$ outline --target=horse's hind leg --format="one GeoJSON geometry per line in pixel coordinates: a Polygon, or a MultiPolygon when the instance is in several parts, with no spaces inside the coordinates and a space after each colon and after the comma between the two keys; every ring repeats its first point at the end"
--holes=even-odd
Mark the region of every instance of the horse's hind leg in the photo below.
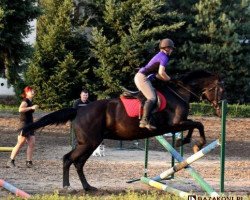
{"type": "Polygon", "coordinates": [[[99,144],[94,145],[96,146],[85,145],[83,149],[84,149],[83,152],[79,158],[74,161],[74,164],[76,168],[79,178],[82,184],[84,190],[87,191],[92,190],[96,190],[96,188],[91,186],[87,181],[83,171],[83,168],[88,158],[91,156],[95,149],[99,144]]]}
{"type": "Polygon", "coordinates": [[[70,186],[69,179],[69,169],[72,163],[74,163],[74,164],[77,169],[78,174],[84,189],[87,190],[92,188],[88,183],[83,173],[83,167],[86,161],[98,145],[97,143],[94,147],[90,146],[86,146],[86,144],[80,144],[82,145],[77,145],[76,149],[73,150],[67,154],[63,156],[63,188],[68,188],[66,187],[70,186]]]}
{"type": "Polygon", "coordinates": [[[72,151],[65,155],[64,154],[63,161],[63,188],[70,186],[69,179],[69,169],[71,165],[73,162],[72,158],[71,160],[71,155],[74,150],[72,150],[72,151]]]}

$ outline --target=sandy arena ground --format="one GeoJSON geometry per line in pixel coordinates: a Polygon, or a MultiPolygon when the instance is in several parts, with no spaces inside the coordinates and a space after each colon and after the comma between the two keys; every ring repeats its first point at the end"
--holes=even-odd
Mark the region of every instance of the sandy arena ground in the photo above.
{"type": "MultiPolygon", "coordinates": [[[[34,158],[34,167],[29,169],[25,167],[25,163],[26,157],[25,153],[26,147],[24,147],[16,159],[16,164],[18,167],[14,169],[6,168],[6,162],[10,156],[10,152],[0,152],[0,178],[31,194],[43,194],[52,193],[57,190],[62,188],[62,156],[72,149],[69,144],[69,124],[57,127],[53,126],[46,128],[36,133],[36,146],[34,158]]],[[[114,141],[106,140],[105,143],[106,148],[105,157],[91,157],[87,162],[85,166],[85,172],[87,179],[91,185],[100,189],[94,195],[101,195],[124,192],[129,189],[134,189],[139,191],[158,190],[138,182],[129,184],[125,182],[134,178],[140,178],[144,172],[144,151],[136,148],[135,141],[123,143],[124,150],[119,150],[119,141],[114,141]]],[[[227,194],[242,195],[250,194],[250,118],[246,119],[228,119],[227,123],[225,177],[225,191],[227,194]]],[[[219,191],[220,162],[219,161],[219,148],[209,154],[191,165],[204,177],[204,179],[214,187],[216,191],[219,191]]],[[[157,175],[170,167],[171,158],[156,141],[150,138],[149,169],[148,175],[153,176],[157,175]]],[[[18,115],[0,114],[0,146],[14,146],[16,142],[18,122],[18,115]]],[[[203,195],[202,189],[193,180],[187,171],[183,170],[176,174],[175,180],[169,181],[168,184],[178,189],[186,191],[193,191],[203,195]]],[[[212,117],[207,118],[201,117],[196,117],[192,119],[200,121],[204,124],[208,144],[220,136],[220,119],[212,117]]],[[[81,195],[83,191],[73,164],[70,171],[70,179],[71,185],[81,195]]],[[[192,144],[187,144],[184,149],[185,154],[184,157],[188,157],[192,154],[191,150],[192,144]]],[[[10,193],[0,187],[0,199],[6,198],[10,193]]],[[[144,144],[144,140],[139,140],[139,147],[143,148],[144,144]]],[[[195,132],[193,140],[197,139],[198,134],[195,132]]]]}

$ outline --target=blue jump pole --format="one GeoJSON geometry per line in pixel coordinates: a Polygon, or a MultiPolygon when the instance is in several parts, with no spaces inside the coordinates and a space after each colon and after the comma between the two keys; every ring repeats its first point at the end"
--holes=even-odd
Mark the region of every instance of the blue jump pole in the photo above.
{"type": "Polygon", "coordinates": [[[190,164],[191,164],[201,158],[205,155],[210,152],[214,149],[220,145],[220,143],[218,139],[196,153],[189,157],[185,160],[181,162],[180,162],[169,169],[160,174],[160,175],[153,178],[151,179],[154,180],[162,180],[168,178],[168,176],[172,175],[177,172],[186,167],[190,164]]]}
{"type": "MultiPolygon", "coordinates": [[[[213,197],[214,196],[219,196],[217,192],[215,192],[215,190],[200,176],[198,172],[194,171],[196,170],[192,168],[192,167],[188,165],[185,169],[188,170],[191,175],[196,181],[209,195],[213,197]]],[[[156,138],[163,146],[165,148],[173,155],[178,162],[183,162],[184,160],[182,156],[165,140],[163,136],[156,136],[156,138]]],[[[158,181],[160,180],[155,180],[158,181]]]]}

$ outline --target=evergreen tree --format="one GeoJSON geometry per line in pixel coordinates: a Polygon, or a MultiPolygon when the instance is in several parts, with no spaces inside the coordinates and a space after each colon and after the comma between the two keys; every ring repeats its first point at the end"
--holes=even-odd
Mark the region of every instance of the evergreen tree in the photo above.
{"type": "Polygon", "coordinates": [[[94,66],[94,72],[98,79],[94,88],[95,92],[100,98],[117,95],[120,91],[120,86],[134,87],[133,77],[140,66],[141,68],[150,58],[154,54],[158,51],[158,45],[159,39],[172,36],[184,23],[177,17],[177,13],[172,11],[166,2],[162,0],[127,0],[123,1],[113,0],[108,0],[101,4],[100,1],[98,6],[105,9],[96,9],[103,12],[97,14],[99,19],[103,22],[101,28],[97,25],[92,32],[92,52],[97,61],[94,66]]]}
{"type": "Polygon", "coordinates": [[[25,67],[26,61],[30,56],[32,47],[23,40],[27,37],[31,30],[29,23],[39,15],[40,11],[36,4],[36,0],[29,0],[25,1],[15,0],[1,0],[0,3],[0,75],[8,78],[9,83],[15,86],[20,83],[20,78],[19,73],[23,71],[25,67]]]}
{"type": "Polygon", "coordinates": [[[88,43],[85,36],[77,29],[72,27],[71,19],[73,8],[73,4],[71,0],[41,0],[40,3],[44,13],[38,20],[38,33],[34,56],[26,74],[27,81],[34,86],[37,92],[35,101],[43,108],[54,109],[69,106],[72,100],[79,97],[80,89],[82,88],[85,76],[88,70],[87,68],[88,48],[88,43]]]}
{"type": "Polygon", "coordinates": [[[4,17],[4,11],[2,7],[0,7],[0,31],[2,31],[4,27],[3,21],[2,20],[4,17]]]}
{"type": "Polygon", "coordinates": [[[246,27],[249,27],[249,1],[236,1],[214,0],[204,0],[196,3],[193,8],[196,13],[193,18],[195,23],[190,23],[187,29],[191,37],[182,47],[181,52],[182,56],[178,65],[180,68],[193,69],[201,68],[220,73],[220,74],[224,74],[226,86],[228,96],[231,101],[235,101],[239,100],[243,101],[247,98],[246,94],[249,89],[249,78],[250,74],[249,69],[249,54],[247,54],[246,48],[240,42],[242,32],[249,32],[246,27]],[[241,23],[243,17],[245,21],[245,24],[241,23]],[[238,91],[236,96],[234,91],[238,91]]]}

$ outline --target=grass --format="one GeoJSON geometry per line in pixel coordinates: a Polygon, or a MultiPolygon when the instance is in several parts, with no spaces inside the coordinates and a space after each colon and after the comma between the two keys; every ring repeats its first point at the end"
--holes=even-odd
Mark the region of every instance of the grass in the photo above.
{"type": "MultiPolygon", "coordinates": [[[[33,196],[28,200],[178,200],[181,198],[179,197],[170,195],[170,194],[159,192],[154,191],[150,191],[142,193],[132,191],[128,191],[128,192],[118,194],[98,195],[89,195],[89,194],[78,196],[73,195],[61,196],[57,193],[55,193],[51,195],[37,195],[33,196]]],[[[21,200],[23,198],[13,197],[8,197],[7,199],[11,200],[13,199],[17,200],[21,200]]]]}
{"type": "MultiPolygon", "coordinates": [[[[179,198],[181,197],[171,195],[162,191],[150,191],[142,193],[143,192],[126,191],[128,192],[117,194],[101,195],[97,195],[91,194],[93,195],[84,194],[86,195],[77,196],[73,195],[61,196],[57,193],[55,193],[51,195],[35,195],[28,199],[31,200],[179,200],[183,198],[179,198]]],[[[250,195],[243,195],[245,196],[234,194],[229,194],[226,196],[224,196],[218,199],[235,199],[248,200],[250,199],[250,195]]],[[[198,195],[199,200],[200,199],[210,199],[210,197],[206,195],[202,196],[198,195]]],[[[15,197],[9,197],[6,199],[11,200],[20,200],[23,198],[15,197]]]]}
{"type": "MultiPolygon", "coordinates": [[[[250,104],[245,104],[239,105],[241,104],[228,104],[227,107],[227,117],[235,118],[239,117],[240,118],[250,118],[250,104]]],[[[215,112],[212,106],[206,103],[202,102],[203,103],[191,103],[191,107],[190,114],[196,116],[213,116],[216,114],[214,114],[215,112]]]]}
{"type": "Polygon", "coordinates": [[[0,104],[0,112],[4,112],[3,113],[5,112],[10,113],[14,113],[12,114],[18,113],[19,106],[15,105],[8,105],[0,104]]]}

